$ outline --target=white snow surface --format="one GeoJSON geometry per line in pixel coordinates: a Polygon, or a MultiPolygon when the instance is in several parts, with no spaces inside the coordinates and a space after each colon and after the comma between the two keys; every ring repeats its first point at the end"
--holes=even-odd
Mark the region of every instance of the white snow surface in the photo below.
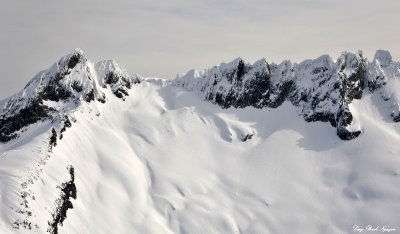
{"type": "Polygon", "coordinates": [[[374,103],[376,97],[370,95],[360,101],[354,101],[351,108],[361,125],[369,128],[361,136],[351,141],[340,141],[328,123],[307,123],[297,115],[294,107],[288,103],[277,109],[222,109],[215,105],[202,101],[195,94],[170,85],[159,79],[148,79],[130,90],[131,96],[124,101],[106,93],[110,103],[96,106],[101,116],[94,115],[92,104],[85,103],[72,114],[76,120],[52,152],[46,153],[51,123],[45,122],[31,126],[21,138],[0,146],[1,233],[30,232],[26,229],[12,229],[12,223],[21,216],[13,207],[19,207],[21,184],[25,179],[33,177],[33,183],[28,185],[28,189],[36,198],[27,200],[32,212],[29,221],[38,225],[36,232],[45,233],[59,192],[58,186],[68,179],[67,165],[74,165],[77,199],[72,201],[74,208],[68,210],[64,225],[59,227],[59,233],[342,233],[351,232],[354,225],[389,225],[398,229],[400,202],[400,130],[399,126],[386,120],[374,103]],[[245,142],[240,141],[248,133],[254,134],[253,138],[245,142]],[[48,157],[46,165],[40,165],[40,161],[47,153],[48,157]]]}
{"type": "MultiPolygon", "coordinates": [[[[34,124],[23,130],[21,137],[0,146],[0,233],[46,233],[60,193],[60,186],[69,179],[67,167],[74,166],[77,199],[71,199],[74,208],[67,210],[67,217],[58,231],[64,233],[352,233],[355,225],[362,227],[368,225],[393,228],[400,233],[400,125],[393,122],[387,115],[387,104],[378,93],[366,93],[361,100],[353,100],[349,107],[355,119],[350,127],[364,130],[360,136],[350,141],[342,141],[336,136],[335,131],[328,123],[317,122],[307,123],[298,113],[298,109],[288,102],[276,109],[236,108],[224,109],[205,101],[194,92],[175,86],[169,81],[156,78],[146,78],[139,84],[133,86],[125,100],[117,98],[110,89],[95,86],[108,98],[106,103],[82,102],[68,112],[72,125],[49,153],[48,146],[52,128],[61,129],[60,121],[47,121],[34,124]],[[13,228],[13,222],[27,220],[32,228],[13,228]],[[249,134],[253,134],[252,138],[243,143],[242,139],[249,134]]],[[[89,63],[101,77],[101,71],[114,66],[112,60],[94,64],[89,63]]],[[[320,57],[320,63],[333,63],[330,58],[320,57]]],[[[274,69],[293,66],[288,61],[274,69]]],[[[376,62],[384,63],[386,56],[377,57],[376,62]]],[[[375,72],[385,72],[390,66],[375,72]]],[[[197,77],[198,71],[188,73],[197,77]]],[[[263,67],[264,60],[256,62],[263,67]]],[[[213,68],[216,73],[224,70],[213,68]]]]}

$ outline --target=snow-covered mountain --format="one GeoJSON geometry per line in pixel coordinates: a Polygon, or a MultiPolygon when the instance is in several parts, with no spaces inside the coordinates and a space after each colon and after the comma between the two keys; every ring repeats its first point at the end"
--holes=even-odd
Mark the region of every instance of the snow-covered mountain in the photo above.
{"type": "Polygon", "coordinates": [[[268,63],[264,58],[251,65],[239,58],[203,71],[192,70],[172,80],[142,77],[130,74],[113,61],[90,62],[81,50],[77,49],[62,58],[47,70],[38,73],[21,92],[0,102],[0,233],[292,233],[352,233],[355,226],[362,228],[369,225],[395,229],[399,233],[400,187],[400,146],[399,108],[400,96],[400,63],[394,62],[388,51],[378,51],[371,62],[361,54],[344,53],[335,61],[326,55],[297,64],[286,60],[280,64],[268,63]]]}
{"type": "Polygon", "coordinates": [[[298,108],[299,114],[308,122],[320,121],[329,122],[332,126],[337,128],[337,135],[344,140],[350,140],[360,135],[362,126],[351,126],[354,117],[349,109],[349,104],[355,99],[360,99],[367,93],[379,92],[383,99],[389,103],[391,114],[394,121],[400,121],[399,110],[399,97],[400,64],[393,61],[389,52],[380,50],[376,54],[374,60],[370,64],[362,55],[362,51],[355,54],[345,52],[334,62],[327,54],[313,60],[307,60],[299,64],[293,64],[289,61],[285,61],[278,65],[273,63],[269,64],[264,58],[251,65],[239,58],[227,64],[223,64],[201,72],[193,70],[176,78],[174,84],[196,92],[203,98],[219,105],[224,108],[234,107],[239,108],[250,106],[257,108],[278,108],[283,102],[288,101],[298,108]]]}

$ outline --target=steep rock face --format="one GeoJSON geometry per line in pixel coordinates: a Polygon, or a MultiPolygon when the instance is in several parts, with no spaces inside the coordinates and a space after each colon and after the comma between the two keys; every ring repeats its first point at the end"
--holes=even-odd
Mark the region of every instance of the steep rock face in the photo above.
{"type": "Polygon", "coordinates": [[[135,84],[140,83],[141,79],[138,75],[134,76],[129,75],[127,71],[119,66],[115,61],[111,60],[107,60],[103,61],[97,62],[94,66],[101,80],[102,86],[104,88],[110,87],[113,93],[119,98],[124,98],[125,96],[129,96],[128,91],[134,83],[135,84]]]}
{"type": "Polygon", "coordinates": [[[125,70],[120,68],[115,62],[105,61],[99,62],[95,65],[88,60],[83,51],[76,48],[73,52],[61,58],[57,63],[53,64],[50,68],[39,73],[29,82],[23,90],[15,95],[0,102],[0,142],[4,143],[19,136],[19,132],[25,127],[36,122],[57,117],[61,119],[70,111],[78,107],[81,102],[90,102],[94,101],[102,103],[106,102],[105,90],[109,88],[117,97],[122,98],[128,95],[128,90],[133,85],[140,82],[140,77],[136,76],[130,76],[125,70]],[[108,83],[111,87],[104,85],[108,83]]]}
{"type": "Polygon", "coordinates": [[[392,57],[388,51],[378,50],[372,62],[368,64],[367,69],[367,84],[369,92],[373,92],[378,93],[385,102],[387,107],[391,112],[390,114],[394,122],[399,122],[400,120],[400,63],[392,61],[392,57]]]}
{"type": "Polygon", "coordinates": [[[349,130],[348,128],[351,124],[353,120],[353,116],[349,109],[349,105],[353,99],[361,99],[363,94],[365,75],[365,61],[360,52],[356,55],[347,53],[344,53],[338,60],[339,71],[337,71],[337,75],[339,78],[339,94],[340,92],[339,101],[339,108],[337,112],[336,119],[337,135],[343,140],[350,140],[360,135],[362,131],[358,129],[353,131],[349,130]]]}
{"type": "Polygon", "coordinates": [[[347,130],[347,126],[351,124],[353,118],[348,106],[353,99],[361,99],[364,85],[365,62],[361,53],[355,54],[347,53],[343,53],[335,63],[329,56],[322,56],[314,60],[308,60],[301,63],[294,69],[295,85],[289,100],[296,106],[301,107],[301,114],[307,122],[318,121],[328,122],[333,126],[337,128],[337,134],[341,139],[348,140],[352,139],[358,136],[361,132],[357,130],[353,132],[347,130]]]}
{"type": "MultiPolygon", "coordinates": [[[[173,82],[174,85],[195,91],[203,98],[224,108],[243,108],[249,106],[257,108],[277,108],[285,101],[289,101],[299,109],[299,114],[308,122],[320,121],[328,122],[337,129],[337,136],[343,140],[350,140],[360,135],[361,131],[358,127],[351,126],[353,121],[353,116],[349,109],[349,104],[355,99],[361,99],[366,87],[372,92],[385,86],[387,78],[385,71],[390,69],[388,73],[398,77],[399,65],[392,62],[390,54],[384,51],[378,51],[373,62],[369,64],[360,51],[356,54],[345,52],[334,62],[327,54],[313,60],[306,60],[299,64],[294,64],[289,61],[285,61],[280,64],[267,63],[265,59],[260,60],[251,65],[240,59],[200,72],[193,70],[176,78],[173,82]]],[[[400,120],[398,105],[393,105],[394,110],[392,114],[394,120],[400,120]]],[[[387,97],[394,95],[383,91],[387,97]]]]}
{"type": "Polygon", "coordinates": [[[44,119],[51,117],[51,113],[54,112],[54,109],[46,106],[34,99],[27,107],[20,109],[20,111],[13,115],[9,115],[5,116],[5,115],[0,116],[0,142],[7,142],[19,136],[17,132],[24,127],[37,122],[44,119]]]}
{"type": "Polygon", "coordinates": [[[293,82],[289,72],[292,69],[290,61],[286,61],[280,65],[268,64],[265,59],[261,59],[252,65],[245,62],[239,58],[229,63],[214,67],[203,72],[198,72],[193,70],[184,75],[174,80],[174,85],[185,87],[190,90],[195,91],[205,99],[217,104],[224,108],[234,107],[241,108],[248,106],[253,106],[257,108],[270,107],[277,107],[286,99],[292,86],[293,82]]]}

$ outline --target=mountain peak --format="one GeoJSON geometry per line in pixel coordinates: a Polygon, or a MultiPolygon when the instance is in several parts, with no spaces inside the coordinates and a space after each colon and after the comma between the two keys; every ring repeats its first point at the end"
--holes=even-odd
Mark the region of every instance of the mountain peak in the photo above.
{"type": "Polygon", "coordinates": [[[84,52],[80,49],[75,49],[70,53],[62,57],[48,69],[39,73],[26,85],[24,89],[15,95],[0,102],[0,125],[4,125],[0,130],[0,142],[6,142],[18,136],[15,132],[32,123],[52,117],[53,113],[64,114],[58,112],[67,112],[77,107],[83,102],[89,103],[93,101],[97,101],[102,103],[106,102],[106,93],[111,91],[116,96],[122,99],[130,94],[128,91],[134,83],[140,83],[139,76],[131,76],[113,60],[102,61],[94,64],[88,60],[84,52]],[[71,101],[76,104],[70,106],[71,101]]]}
{"type": "Polygon", "coordinates": [[[376,62],[369,63],[363,56],[362,50],[355,53],[345,52],[335,61],[328,55],[323,55],[315,59],[309,59],[297,64],[285,61],[279,64],[272,63],[268,64],[265,59],[260,60],[251,65],[238,58],[229,63],[225,63],[202,72],[189,72],[175,80],[174,84],[196,92],[203,98],[224,108],[242,108],[250,106],[257,108],[277,108],[286,101],[291,103],[298,108],[301,116],[308,122],[313,122],[317,121],[328,122],[337,129],[337,135],[344,140],[350,140],[361,134],[360,126],[354,125],[353,115],[350,109],[350,105],[354,99],[361,99],[367,86],[372,94],[376,89],[386,101],[392,99],[392,104],[387,108],[393,110],[392,117],[394,121],[400,121],[399,107],[400,99],[395,94],[393,87],[397,87],[400,69],[398,64],[392,63],[392,57],[388,51],[378,50],[375,56],[376,62]]]}
{"type": "Polygon", "coordinates": [[[78,64],[84,64],[88,62],[88,60],[85,54],[81,49],[77,48],[70,53],[66,55],[61,57],[49,70],[50,71],[59,71],[64,70],[64,71],[75,68],[78,64]]]}
{"type": "Polygon", "coordinates": [[[377,50],[375,54],[374,59],[375,61],[379,61],[380,65],[385,66],[389,66],[389,65],[392,61],[392,57],[389,51],[383,50],[377,50]]]}

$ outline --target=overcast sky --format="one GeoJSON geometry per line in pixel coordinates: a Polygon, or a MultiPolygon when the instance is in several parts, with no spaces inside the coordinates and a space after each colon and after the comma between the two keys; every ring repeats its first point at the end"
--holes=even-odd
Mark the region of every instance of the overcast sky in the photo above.
{"type": "Polygon", "coordinates": [[[322,54],[329,54],[336,59],[343,50],[355,52],[361,48],[367,57],[371,58],[376,50],[380,48],[390,50],[394,59],[400,60],[400,0],[394,0],[202,0],[87,0],[83,1],[73,0],[64,1],[42,0],[28,1],[0,0],[0,49],[1,53],[0,74],[0,99],[19,91],[39,71],[47,68],[63,55],[69,53],[75,48],[81,48],[92,61],[104,59],[114,59],[131,73],[172,79],[177,74],[193,68],[201,69],[240,57],[250,62],[265,57],[268,61],[279,62],[285,58],[297,62],[309,58],[315,58],[322,54]]]}

